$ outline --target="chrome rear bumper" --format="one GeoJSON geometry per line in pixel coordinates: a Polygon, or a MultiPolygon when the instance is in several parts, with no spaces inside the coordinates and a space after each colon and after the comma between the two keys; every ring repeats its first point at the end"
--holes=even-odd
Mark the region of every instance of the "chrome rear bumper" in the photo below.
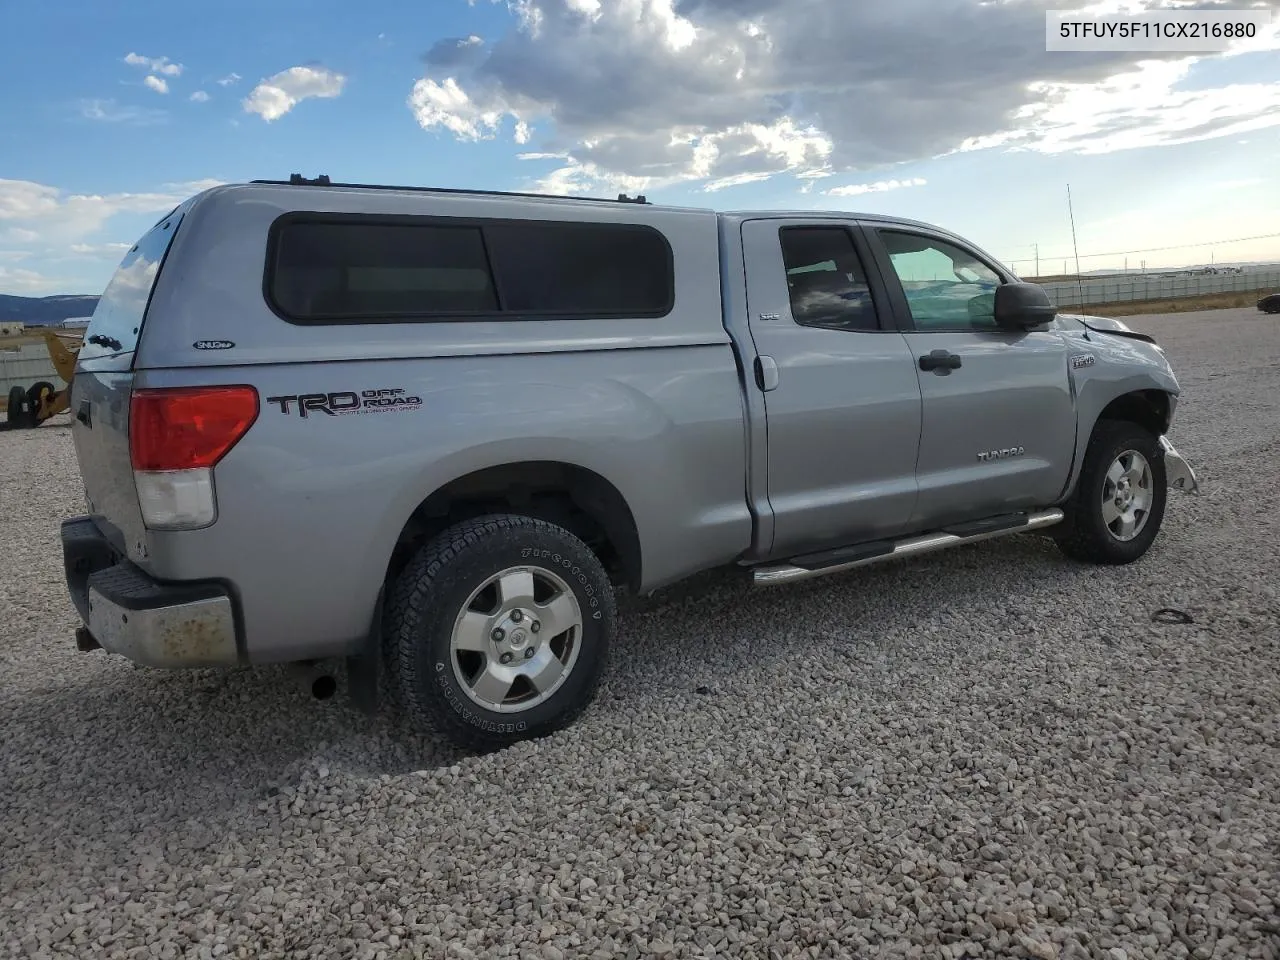
{"type": "Polygon", "coordinates": [[[77,632],[77,646],[84,651],[100,648],[144,666],[164,668],[232,666],[240,662],[236,618],[231,595],[223,585],[215,583],[160,583],[116,554],[90,517],[77,517],[62,522],[61,532],[66,580],[71,599],[84,625],[77,632]]]}
{"type": "Polygon", "coordinates": [[[1172,488],[1196,495],[1200,493],[1199,485],[1192,467],[1178,452],[1166,436],[1161,436],[1159,442],[1164,454],[1168,484],[1172,488]]]}

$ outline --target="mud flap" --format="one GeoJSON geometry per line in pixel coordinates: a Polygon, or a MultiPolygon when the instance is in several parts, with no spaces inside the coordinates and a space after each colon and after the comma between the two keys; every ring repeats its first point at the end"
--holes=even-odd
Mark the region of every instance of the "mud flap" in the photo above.
{"type": "Polygon", "coordinates": [[[385,590],[385,586],[379,592],[370,629],[359,651],[346,657],[349,698],[356,709],[368,716],[376,715],[380,706],[382,663],[382,621],[385,590]]]}

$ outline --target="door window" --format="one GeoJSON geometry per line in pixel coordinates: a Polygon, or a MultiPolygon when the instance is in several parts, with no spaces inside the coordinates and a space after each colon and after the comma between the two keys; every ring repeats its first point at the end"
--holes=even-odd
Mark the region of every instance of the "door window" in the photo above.
{"type": "Polygon", "coordinates": [[[792,314],[796,324],[844,331],[874,331],[880,328],[867,279],[851,237],[845,228],[836,226],[787,227],[779,231],[792,314]]]}
{"type": "Polygon", "coordinates": [[[994,293],[1002,281],[995,271],[963,249],[947,242],[916,234],[894,231],[880,231],[880,236],[904,291],[915,329],[922,332],[947,331],[997,330],[994,315],[994,293]]]}

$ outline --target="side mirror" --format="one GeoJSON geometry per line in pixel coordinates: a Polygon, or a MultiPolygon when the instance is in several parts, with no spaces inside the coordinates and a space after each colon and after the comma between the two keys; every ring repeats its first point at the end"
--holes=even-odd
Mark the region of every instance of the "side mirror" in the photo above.
{"type": "Polygon", "coordinates": [[[1024,282],[1012,282],[996,287],[994,297],[994,318],[997,326],[1003,329],[1023,330],[1040,326],[1050,322],[1057,316],[1057,310],[1044,288],[1036,284],[1024,282]]]}

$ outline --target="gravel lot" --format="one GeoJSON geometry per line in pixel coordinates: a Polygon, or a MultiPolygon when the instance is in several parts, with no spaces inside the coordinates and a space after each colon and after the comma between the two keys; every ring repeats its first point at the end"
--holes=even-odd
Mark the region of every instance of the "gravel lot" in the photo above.
{"type": "Polygon", "coordinates": [[[1280,554],[1280,322],[1249,309],[1133,319],[1167,346],[1185,391],[1173,438],[1201,474],[1204,497],[1173,496],[1164,533],[1144,562],[1116,571],[1070,566],[1047,541],[1023,537],[757,593],[723,577],[624,607],[618,650],[599,703],[572,730],[484,758],[455,755],[434,741],[406,741],[336,699],[316,704],[278,670],[164,673],[73,650],[74,617],[62,581],[56,522],[84,505],[66,423],[0,436],[0,844],[0,955],[20,957],[784,957],[1280,958],[1280,554]],[[1193,625],[1152,623],[1161,606],[1189,612],[1193,625]]]}

